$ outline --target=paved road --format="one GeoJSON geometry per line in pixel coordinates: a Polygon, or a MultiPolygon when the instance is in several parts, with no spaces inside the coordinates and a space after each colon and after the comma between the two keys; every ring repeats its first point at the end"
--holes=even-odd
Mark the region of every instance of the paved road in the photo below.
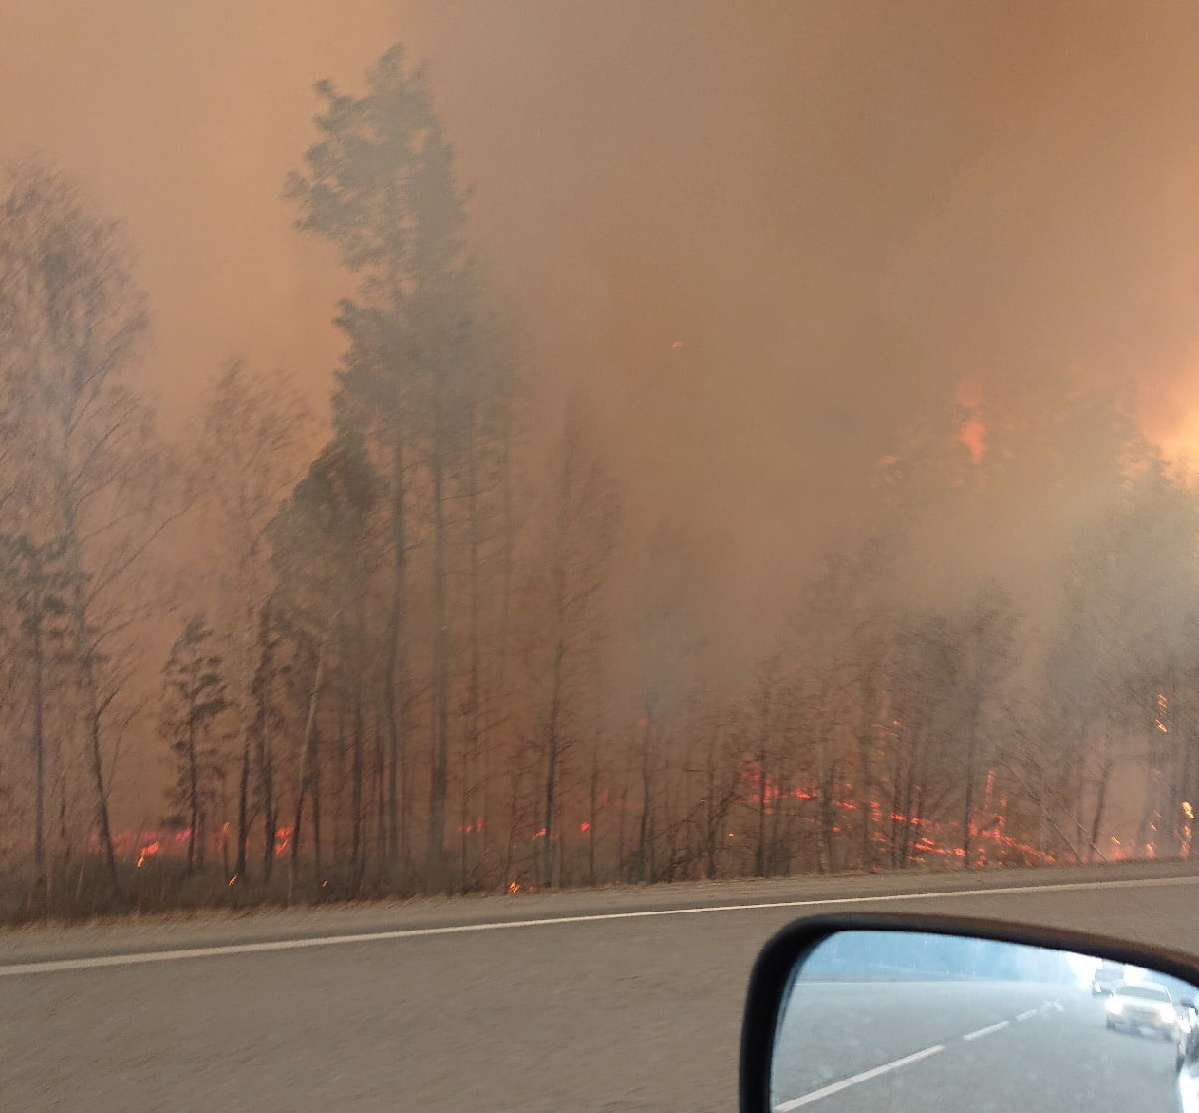
{"type": "MultiPolygon", "coordinates": [[[[0,935],[0,1109],[108,1113],[279,1110],[307,1113],[437,1110],[452,1113],[583,1113],[733,1110],[735,1101],[737,1040],[746,976],[758,947],[776,928],[805,911],[872,907],[941,911],[1104,930],[1199,952],[1199,878],[1176,866],[1136,870],[951,878],[869,879],[657,890],[639,894],[587,894],[511,902],[448,902],[344,912],[0,935]],[[103,958],[127,949],[238,947],[271,947],[145,962],[103,958]],[[380,931],[391,936],[292,949],[286,940],[380,931]],[[63,958],[79,961],[80,969],[36,966],[63,958]],[[953,893],[954,886],[984,886],[985,892],[953,893]],[[563,914],[570,920],[513,924],[563,914]]],[[[963,1082],[957,1059],[944,1052],[903,1076],[963,1082]]],[[[977,1041],[977,1054],[999,1055],[999,1037],[977,1041]]],[[[1131,1048],[1136,1038],[1111,1034],[1110,1047],[1131,1048]]],[[[1002,1063],[980,1060],[978,1070],[1002,1071],[1002,1063]]]]}
{"type": "Polygon", "coordinates": [[[1108,1031],[1102,999],[1058,985],[951,983],[799,986],[781,1036],[774,1099],[776,1113],[812,1109],[821,1113],[862,1113],[871,1109],[894,1113],[996,1113],[1049,1110],[1058,1113],[1166,1113],[1175,1109],[1174,1046],[1160,1037],[1108,1031]]]}

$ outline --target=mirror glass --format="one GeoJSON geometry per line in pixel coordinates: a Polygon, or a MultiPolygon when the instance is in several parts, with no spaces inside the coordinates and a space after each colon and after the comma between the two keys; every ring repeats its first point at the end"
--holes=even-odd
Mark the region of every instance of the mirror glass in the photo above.
{"type": "Polygon", "coordinates": [[[771,1073],[771,1107],[777,1113],[811,1109],[817,1113],[887,1110],[891,1113],[1052,1111],[1056,1113],[1199,1111],[1199,1037],[1194,986],[1154,971],[1111,964],[1091,956],[960,936],[886,931],[849,931],[834,934],[807,954],[791,976],[778,1023],[771,1073]]]}

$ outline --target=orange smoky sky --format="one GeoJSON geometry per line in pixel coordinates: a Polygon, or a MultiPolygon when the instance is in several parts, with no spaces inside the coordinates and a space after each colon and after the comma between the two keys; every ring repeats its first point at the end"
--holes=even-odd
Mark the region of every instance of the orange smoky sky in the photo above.
{"type": "Polygon", "coordinates": [[[290,368],[315,391],[325,392],[338,347],[329,319],[341,288],[327,255],[291,228],[294,217],[280,198],[283,179],[312,139],[313,82],[335,73],[358,75],[383,44],[402,36],[399,15],[385,2],[337,5],[298,0],[106,0],[101,5],[59,0],[0,0],[0,157],[13,158],[37,151],[80,179],[103,211],[124,221],[139,258],[138,274],[153,302],[154,344],[146,370],[170,420],[185,417],[199,387],[224,359],[240,354],[256,363],[290,368]],[[356,8],[353,19],[337,13],[356,8]]]}
{"type": "Polygon", "coordinates": [[[1001,4],[688,0],[607,0],[603,5],[527,0],[108,0],[0,0],[0,157],[38,150],[81,178],[107,212],[126,220],[154,308],[155,343],[145,366],[170,423],[185,421],[201,383],[229,355],[291,370],[323,405],[340,346],[329,319],[345,285],[326,249],[296,232],[280,186],[312,138],[313,82],[328,76],[353,91],[370,63],[395,40],[430,63],[434,90],[466,180],[475,187],[474,242],[497,300],[519,317],[542,383],[587,395],[604,421],[636,515],[686,518],[724,568],[791,567],[796,546],[810,550],[852,528],[852,498],[877,460],[897,450],[896,432],[929,410],[951,406],[966,372],[989,404],[1021,396],[1023,383],[1066,369],[1134,401],[1146,430],[1178,449],[1199,441],[1199,9],[1188,0],[1145,5],[1094,0],[1001,4]]]}

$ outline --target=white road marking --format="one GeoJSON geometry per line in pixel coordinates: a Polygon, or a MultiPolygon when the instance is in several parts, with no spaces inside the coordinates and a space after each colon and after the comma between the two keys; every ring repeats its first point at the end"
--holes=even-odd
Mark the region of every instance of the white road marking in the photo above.
{"type": "Polygon", "coordinates": [[[409,929],[401,929],[259,942],[196,947],[0,965],[0,977],[130,966],[189,959],[267,953],[332,946],[436,936],[684,915],[698,915],[763,910],[828,908],[842,906],[1036,893],[1077,892],[1125,888],[1199,884],[1199,877],[1176,877],[1016,886],[960,890],[748,903],[734,905],[629,911],[409,929]]]}
{"type": "Polygon", "coordinates": [[[901,1067],[920,1061],[944,1050],[944,1043],[931,1046],[913,1054],[887,1063],[775,1106],[774,1113],[787,1113],[842,1091],[854,1085],[864,1082],[901,1067]]]}
{"type": "MultiPolygon", "coordinates": [[[[903,1058],[895,1060],[775,1106],[774,1113],[787,1113],[842,1091],[861,1082],[866,1081],[903,1066],[920,1061],[944,1049],[946,1044],[939,1044],[903,1058]]],[[[965,1042],[972,1042],[1009,1027],[1013,1021],[1004,1020],[965,1034],[962,1038],[965,1042]]],[[[1066,1011],[1059,1001],[1052,1001],[1017,1015],[1017,1022],[1029,1019],[1044,1011],[1066,1011]]]]}
{"type": "MultiPolygon", "coordinates": [[[[774,1113],[790,1113],[794,1110],[896,1069],[922,1060],[944,1049],[946,1044],[939,1044],[871,1069],[775,1106],[774,1113]]],[[[965,1034],[962,1038],[965,1042],[972,1042],[1009,1027],[1013,1021],[1005,1020],[965,1034]]],[[[1044,1011],[1066,1011],[1059,1001],[1052,1001],[1018,1015],[1015,1020],[1020,1021],[1029,1019],[1044,1011]]]]}
{"type": "Polygon", "coordinates": [[[962,1038],[966,1041],[972,1041],[1001,1030],[1009,1026],[1011,1022],[1007,1020],[974,1031],[967,1034],[962,1038]]]}

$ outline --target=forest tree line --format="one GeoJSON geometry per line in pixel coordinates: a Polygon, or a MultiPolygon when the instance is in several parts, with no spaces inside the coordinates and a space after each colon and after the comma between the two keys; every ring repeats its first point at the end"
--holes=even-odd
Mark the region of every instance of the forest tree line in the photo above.
{"type": "Polygon", "coordinates": [[[772,588],[781,617],[749,664],[729,665],[713,600],[722,590],[683,530],[636,521],[610,436],[577,400],[547,433],[539,384],[484,291],[467,244],[467,201],[423,75],[393,48],[372,69],[360,96],[319,84],[318,137],[284,187],[300,230],[334,250],[351,292],[333,311],[345,345],[326,423],[284,375],[230,362],[207,384],[185,442],[160,437],[143,370],[170,381],[147,342],[148,298],[137,286],[124,233],[63,173],[36,159],[8,167],[0,186],[0,908],[5,917],[427,893],[490,892],[833,871],[1101,860],[1119,854],[1190,854],[1192,803],[1199,791],[1199,651],[1192,633],[1199,603],[1199,492],[1187,474],[1164,463],[1117,404],[1060,383],[1035,399],[967,409],[949,403],[922,429],[898,430],[896,452],[871,462],[861,501],[870,525],[840,551],[772,588]],[[114,817],[125,783],[159,782],[148,770],[165,770],[166,792],[140,805],[148,820],[136,831],[114,817]],[[1006,536],[992,525],[1017,498],[1052,522],[1006,536]],[[972,421],[986,426],[986,452],[971,452],[961,432],[972,421]]]}

